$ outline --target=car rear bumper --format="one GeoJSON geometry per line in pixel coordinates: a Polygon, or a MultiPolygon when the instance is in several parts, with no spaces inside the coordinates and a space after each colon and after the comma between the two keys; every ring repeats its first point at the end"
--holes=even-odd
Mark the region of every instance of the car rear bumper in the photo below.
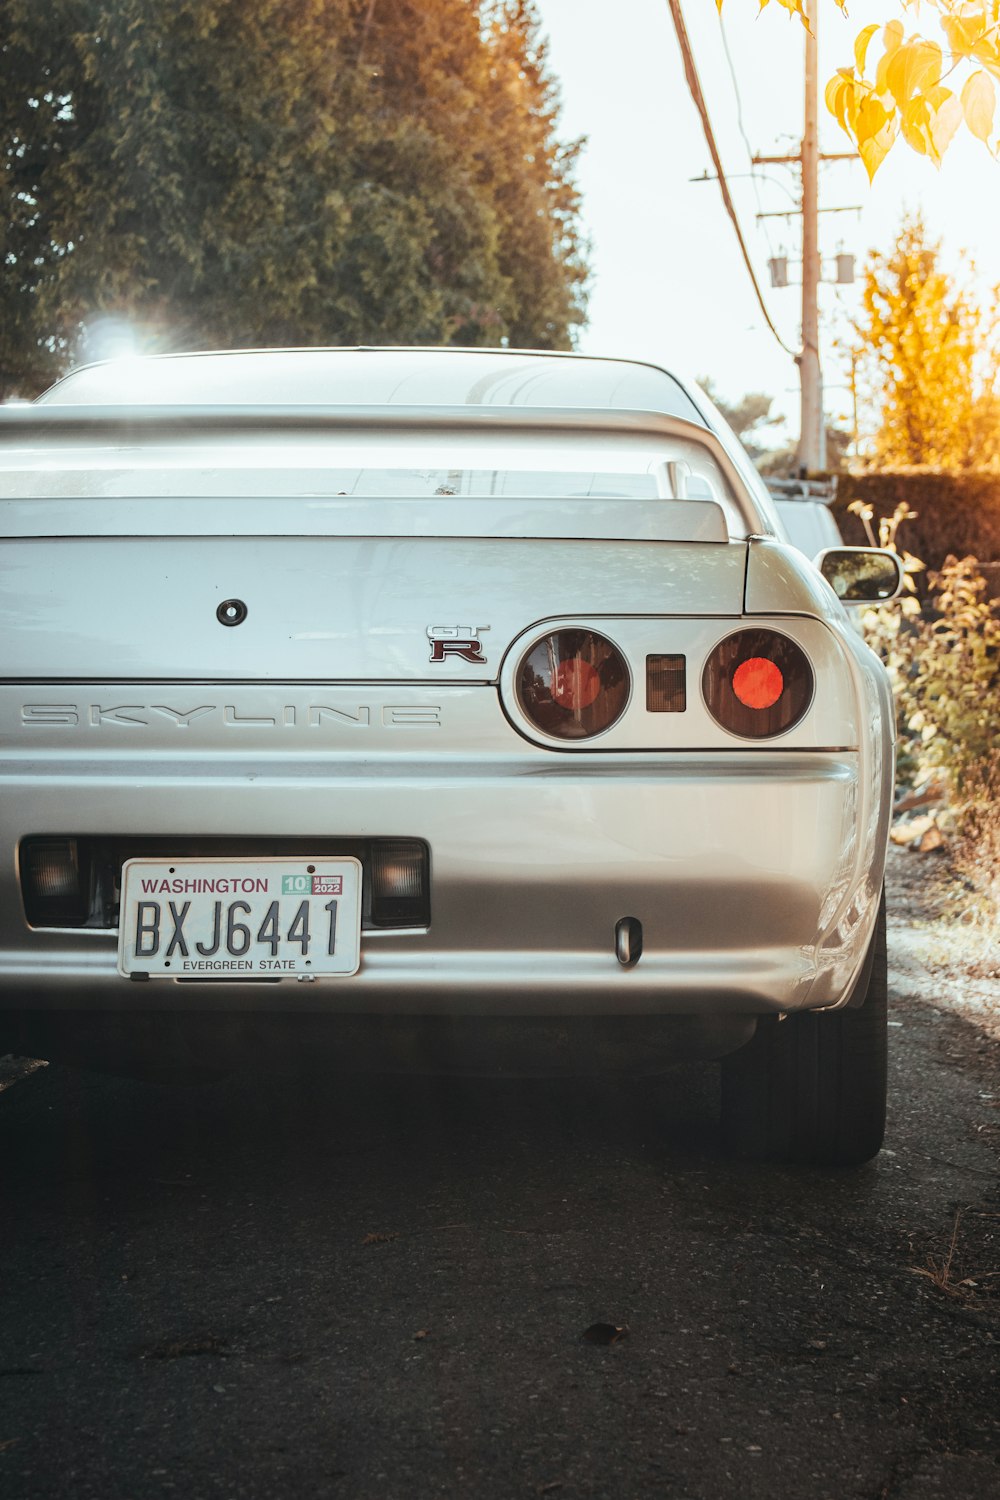
{"type": "Polygon", "coordinates": [[[373,760],[319,759],[300,755],[143,761],[120,755],[99,760],[6,759],[0,798],[0,1010],[145,1013],[307,1013],[342,1016],[566,1018],[689,1015],[756,1015],[842,1003],[850,993],[875,920],[884,857],[884,828],[864,828],[864,791],[857,752],[754,749],[726,752],[572,757],[540,752],[373,760]],[[30,929],[24,918],[15,868],[21,838],[49,834],[157,837],[205,835],[253,838],[401,837],[425,840],[430,849],[431,921],[428,929],[364,933],[360,973],[350,978],[237,982],[122,979],[117,972],[114,931],[30,929]],[[638,964],[626,969],[615,956],[615,928],[623,916],[642,922],[643,950],[638,964]]]}

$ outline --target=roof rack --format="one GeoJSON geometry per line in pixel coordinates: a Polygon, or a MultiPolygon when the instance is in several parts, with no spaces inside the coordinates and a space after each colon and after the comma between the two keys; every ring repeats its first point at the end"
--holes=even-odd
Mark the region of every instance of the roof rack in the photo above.
{"type": "Polygon", "coordinates": [[[765,482],[772,498],[786,500],[811,500],[830,505],[835,498],[837,491],[837,476],[833,476],[824,480],[766,478],[765,482]]]}

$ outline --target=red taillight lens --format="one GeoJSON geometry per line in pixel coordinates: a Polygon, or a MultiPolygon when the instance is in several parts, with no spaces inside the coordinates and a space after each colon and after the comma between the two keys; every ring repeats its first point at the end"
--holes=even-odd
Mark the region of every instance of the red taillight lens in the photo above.
{"type": "Polygon", "coordinates": [[[598,633],[580,628],[555,631],[537,641],[522,659],[517,676],[517,693],[520,706],[529,720],[544,733],[560,739],[584,739],[604,732],[620,718],[629,699],[630,679],[626,662],[616,646],[598,633]]]}
{"type": "Polygon", "coordinates": [[[558,661],[552,688],[552,699],[561,707],[572,711],[591,707],[601,692],[601,681],[599,672],[591,663],[578,656],[558,661]]]}
{"type": "Polygon", "coordinates": [[[743,738],[759,739],[784,733],[802,719],[811,702],[815,685],[812,670],[803,650],[787,636],[760,628],[737,631],[715,647],[705,666],[702,683],[705,701],[714,718],[728,731],[743,738]]]}
{"type": "Polygon", "coordinates": [[[784,679],[780,669],[773,661],[764,657],[755,657],[742,662],[733,674],[733,689],[740,702],[750,709],[769,709],[780,698],[784,685],[784,679]]]}

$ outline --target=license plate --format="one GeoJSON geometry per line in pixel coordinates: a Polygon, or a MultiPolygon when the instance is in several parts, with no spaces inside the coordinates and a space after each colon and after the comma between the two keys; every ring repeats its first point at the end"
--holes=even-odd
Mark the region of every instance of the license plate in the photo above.
{"type": "Polygon", "coordinates": [[[310,859],[132,859],[123,865],[118,964],[120,974],[208,980],[254,977],[350,976],[360,966],[361,864],[356,858],[318,858],[310,859]]]}

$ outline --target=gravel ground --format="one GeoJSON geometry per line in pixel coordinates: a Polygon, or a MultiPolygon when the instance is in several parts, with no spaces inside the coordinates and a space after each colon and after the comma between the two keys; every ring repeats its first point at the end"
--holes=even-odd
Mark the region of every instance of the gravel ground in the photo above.
{"type": "Polygon", "coordinates": [[[1000,1494],[1000,1093],[997,1039],[979,1002],[921,946],[936,939],[925,858],[894,850],[890,880],[892,1095],[887,1150],[864,1170],[830,1175],[734,1165],[719,1150],[715,1069],[689,1068],[656,1085],[347,1082],[243,1077],[208,1089],[174,1091],[43,1068],[0,1092],[0,1493],[14,1500],[333,1496],[361,1500],[434,1495],[768,1500],[987,1500],[1000,1494]],[[581,1336],[596,1323],[628,1331],[607,1344],[581,1336]]]}
{"type": "Polygon", "coordinates": [[[948,1011],[971,1020],[993,1038],[1000,1039],[1000,947],[995,930],[984,929],[978,922],[975,907],[962,898],[962,886],[949,869],[945,852],[923,854],[890,845],[887,878],[890,896],[890,921],[892,928],[891,960],[900,977],[906,975],[930,998],[936,997],[948,1011]]]}

